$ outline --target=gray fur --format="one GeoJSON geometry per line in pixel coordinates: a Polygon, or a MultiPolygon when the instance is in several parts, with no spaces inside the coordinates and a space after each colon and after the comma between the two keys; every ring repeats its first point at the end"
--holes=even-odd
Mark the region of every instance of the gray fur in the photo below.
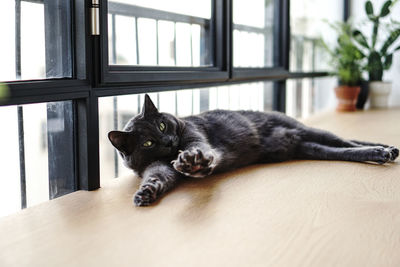
{"type": "Polygon", "coordinates": [[[177,118],[167,113],[159,113],[147,94],[142,113],[130,120],[122,131],[113,131],[108,134],[111,142],[119,151],[125,165],[138,173],[143,179],[141,186],[134,198],[134,203],[139,206],[149,205],[158,199],[175,185],[177,180],[186,176],[200,178],[215,173],[223,172],[251,164],[257,163],[276,162],[297,159],[340,160],[362,162],[370,161],[381,164],[395,160],[399,154],[399,149],[387,145],[351,140],[345,140],[329,132],[305,126],[296,120],[278,112],[264,112],[242,111],[212,110],[198,115],[181,118],[177,118]],[[153,141],[151,147],[144,147],[143,143],[149,140],[153,141]],[[162,121],[167,127],[162,131],[159,126],[162,121]]]}

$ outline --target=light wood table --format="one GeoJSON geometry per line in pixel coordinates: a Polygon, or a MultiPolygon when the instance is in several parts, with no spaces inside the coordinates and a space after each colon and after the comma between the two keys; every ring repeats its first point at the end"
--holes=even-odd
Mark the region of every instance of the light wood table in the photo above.
{"type": "MultiPolygon", "coordinates": [[[[292,161],[286,163],[252,166],[229,173],[201,180],[189,179],[181,184],[155,205],[147,208],[137,208],[132,205],[132,196],[139,184],[138,179],[133,176],[117,178],[94,192],[79,191],[0,219],[0,266],[155,266],[329,266],[400,266],[400,163],[381,165],[332,161],[292,161]]],[[[400,110],[386,110],[349,113],[328,113],[315,116],[304,122],[309,125],[330,130],[344,137],[392,144],[400,147],[400,110]]]]}

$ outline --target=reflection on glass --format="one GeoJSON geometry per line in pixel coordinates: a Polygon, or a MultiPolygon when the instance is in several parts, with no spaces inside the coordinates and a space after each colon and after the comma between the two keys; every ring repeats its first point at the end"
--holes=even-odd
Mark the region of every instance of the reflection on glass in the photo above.
{"type": "Polygon", "coordinates": [[[325,52],[318,44],[318,39],[323,38],[329,44],[333,44],[337,38],[337,34],[330,27],[327,22],[341,21],[343,17],[343,1],[329,0],[325,1],[311,0],[298,0],[291,1],[290,8],[291,45],[290,56],[290,70],[296,72],[325,71],[330,69],[325,52]]]}
{"type": "Polygon", "coordinates": [[[174,0],[170,1],[158,0],[108,0],[108,7],[109,64],[124,65],[163,66],[207,66],[212,65],[212,36],[210,23],[211,13],[211,0],[201,1],[196,0],[184,1],[174,0]]]}
{"type": "Polygon", "coordinates": [[[0,81],[26,80],[37,79],[56,78],[71,77],[72,73],[71,45],[70,30],[71,25],[70,20],[70,5],[69,1],[25,1],[3,0],[0,3],[0,34],[1,38],[0,49],[0,81]]]}
{"type": "Polygon", "coordinates": [[[74,162],[72,101],[65,101],[15,106],[0,107],[0,124],[8,126],[0,133],[0,167],[2,174],[0,181],[0,217],[13,213],[23,208],[32,206],[75,190],[74,162]]]}
{"type": "MultiPolygon", "coordinates": [[[[166,112],[181,117],[200,113],[204,111],[216,109],[241,110],[256,110],[261,111],[268,110],[272,110],[272,106],[273,82],[254,82],[256,83],[243,84],[199,89],[195,89],[175,91],[169,91],[149,94],[155,104],[161,112],[166,112]]],[[[111,97],[104,97],[99,99],[99,126],[100,148],[100,171],[101,183],[118,176],[129,174],[131,171],[123,166],[122,163],[107,137],[107,133],[112,130],[117,129],[121,130],[128,121],[131,118],[139,113],[143,104],[144,98],[144,94],[138,94],[136,95],[130,95],[111,97]]]]}
{"type": "Polygon", "coordinates": [[[233,38],[233,63],[234,67],[270,67],[274,66],[273,56],[274,50],[274,25],[274,11],[276,1],[272,0],[255,0],[250,2],[245,0],[233,0],[233,21],[234,25],[233,38]]]}
{"type": "Polygon", "coordinates": [[[317,78],[291,79],[286,81],[286,114],[293,117],[301,118],[305,118],[317,112],[334,108],[336,101],[333,88],[337,85],[337,79],[333,77],[324,77],[322,78],[317,78]]]}

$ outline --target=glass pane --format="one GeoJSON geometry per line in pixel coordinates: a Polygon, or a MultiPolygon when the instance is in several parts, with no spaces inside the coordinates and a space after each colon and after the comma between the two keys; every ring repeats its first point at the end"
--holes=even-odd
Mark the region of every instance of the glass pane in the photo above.
{"type": "Polygon", "coordinates": [[[72,77],[71,39],[70,2],[66,0],[24,1],[8,0],[2,0],[0,3],[0,34],[2,42],[0,44],[0,81],[27,80],[36,79],[57,78],[72,77]]]}
{"type": "Polygon", "coordinates": [[[273,54],[278,50],[278,48],[274,49],[274,27],[279,26],[274,24],[274,15],[277,15],[274,11],[278,2],[274,0],[255,0],[250,2],[245,0],[233,0],[233,21],[234,25],[233,36],[233,63],[234,67],[270,67],[274,66],[273,54]]]}
{"type": "Polygon", "coordinates": [[[15,106],[0,107],[0,124],[8,126],[1,131],[0,140],[0,167],[2,174],[0,181],[0,216],[4,216],[26,207],[32,206],[75,190],[73,127],[73,108],[72,101],[64,101],[62,102],[55,102],[15,106]]]}
{"type": "Polygon", "coordinates": [[[286,112],[289,116],[301,118],[305,118],[317,112],[332,109],[334,109],[336,102],[336,98],[334,93],[334,89],[337,85],[337,79],[334,77],[326,77],[322,78],[317,78],[291,79],[286,81],[286,112]]]}
{"type": "Polygon", "coordinates": [[[212,0],[201,1],[197,0],[182,1],[178,0],[167,1],[163,0],[108,0],[108,9],[109,64],[122,65],[165,66],[209,66],[213,65],[212,54],[211,11],[212,0]]]}
{"type": "Polygon", "coordinates": [[[328,23],[343,20],[343,1],[329,0],[324,1],[312,0],[297,0],[290,3],[290,15],[291,37],[290,64],[290,70],[296,72],[300,72],[323,71],[330,70],[328,63],[329,58],[323,48],[318,45],[318,41],[321,37],[328,45],[333,45],[337,39],[337,35],[334,30],[329,27],[328,23]]]}
{"type": "MultiPolygon", "coordinates": [[[[254,83],[224,86],[199,89],[194,89],[153,93],[149,94],[154,103],[161,112],[166,112],[181,117],[200,113],[204,111],[216,109],[241,110],[252,110],[263,111],[272,110],[273,88],[273,82],[256,82],[254,83]]],[[[110,143],[107,136],[108,132],[115,129],[121,130],[129,120],[140,112],[144,99],[144,94],[104,97],[99,99],[99,126],[100,148],[100,171],[101,183],[113,178],[131,173],[131,171],[122,165],[122,163],[114,148],[110,143]]]]}

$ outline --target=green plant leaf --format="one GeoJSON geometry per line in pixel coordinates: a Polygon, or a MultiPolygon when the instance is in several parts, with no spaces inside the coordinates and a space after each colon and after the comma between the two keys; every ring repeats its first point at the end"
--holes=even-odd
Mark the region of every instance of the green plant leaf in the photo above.
{"type": "Polygon", "coordinates": [[[369,47],[367,41],[365,37],[359,30],[355,30],[354,32],[353,30],[353,36],[356,42],[360,44],[362,46],[368,49],[369,49],[369,47]]]}
{"type": "Polygon", "coordinates": [[[381,55],[376,51],[372,51],[369,56],[368,59],[368,67],[369,77],[370,81],[380,81],[382,80],[383,72],[383,67],[381,59],[381,55]]]}
{"type": "Polygon", "coordinates": [[[377,19],[374,23],[373,29],[372,42],[372,46],[370,46],[374,49],[376,44],[378,32],[379,26],[379,19],[377,19]]]}
{"type": "Polygon", "coordinates": [[[390,54],[386,56],[383,65],[384,70],[386,70],[390,69],[391,65],[392,65],[393,55],[394,54],[390,54]]]}
{"type": "Polygon", "coordinates": [[[368,17],[372,17],[374,16],[374,12],[372,3],[371,1],[367,1],[365,5],[365,10],[368,16],[368,17]]]}
{"type": "Polygon", "coordinates": [[[380,17],[384,17],[388,15],[390,12],[390,8],[392,4],[392,1],[390,0],[388,1],[386,1],[383,5],[381,9],[380,16],[380,17]]]}
{"type": "Polygon", "coordinates": [[[380,51],[380,52],[382,56],[386,56],[387,51],[390,46],[395,42],[400,35],[400,28],[398,28],[390,33],[390,35],[383,45],[380,51]]]}

